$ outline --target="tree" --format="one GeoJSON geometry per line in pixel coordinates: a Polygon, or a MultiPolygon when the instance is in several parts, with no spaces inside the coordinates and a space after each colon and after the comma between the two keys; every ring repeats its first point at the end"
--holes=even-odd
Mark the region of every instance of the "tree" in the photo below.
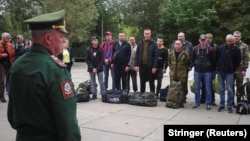
{"type": "Polygon", "coordinates": [[[219,0],[221,1],[216,1],[216,11],[218,16],[220,17],[220,21],[219,28],[223,29],[224,33],[224,37],[225,37],[227,33],[231,33],[236,30],[237,30],[241,31],[244,37],[244,40],[249,43],[250,43],[250,37],[249,33],[250,29],[250,12],[249,14],[250,8],[250,1],[242,0],[219,0]]]}
{"type": "Polygon", "coordinates": [[[159,22],[161,34],[166,35],[167,33],[167,39],[169,39],[169,44],[171,44],[174,39],[176,39],[178,33],[180,32],[184,32],[189,40],[191,40],[195,45],[198,41],[198,38],[200,34],[210,32],[213,34],[217,34],[217,22],[218,18],[215,12],[214,1],[210,0],[204,0],[200,1],[196,0],[197,1],[191,0],[168,0],[161,6],[160,11],[160,22],[159,22]]]}
{"type": "Polygon", "coordinates": [[[47,13],[56,11],[61,9],[65,9],[66,13],[65,19],[66,21],[66,29],[70,32],[67,35],[71,42],[81,42],[85,41],[89,38],[90,34],[96,25],[97,20],[99,15],[95,6],[92,0],[63,0],[65,1],[57,0],[27,0],[23,1],[17,0],[1,0],[2,4],[2,7],[4,7],[4,14],[0,17],[4,19],[0,21],[2,25],[0,29],[4,28],[5,30],[9,32],[13,35],[21,34],[25,34],[27,37],[28,31],[28,26],[23,23],[24,20],[35,16],[43,13],[47,13]]]}

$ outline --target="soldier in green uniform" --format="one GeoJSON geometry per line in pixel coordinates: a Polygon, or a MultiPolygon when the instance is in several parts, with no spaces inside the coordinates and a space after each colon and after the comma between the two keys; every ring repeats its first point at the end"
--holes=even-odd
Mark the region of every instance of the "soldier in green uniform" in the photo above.
{"type": "Polygon", "coordinates": [[[32,46],[29,52],[17,59],[11,68],[7,78],[10,88],[9,95],[8,116],[8,120],[12,128],[14,128],[17,132],[16,141],[80,141],[81,139],[80,131],[76,115],[76,98],[72,81],[69,73],[66,68],[66,65],[59,60],[56,56],[61,53],[65,39],[65,35],[66,31],[64,21],[65,10],[61,10],[56,12],[45,14],[26,20],[25,23],[28,23],[31,30],[31,35],[33,42],[32,46]]]}
{"type": "MultiPolygon", "coordinates": [[[[236,83],[236,90],[237,104],[241,99],[241,97],[244,92],[243,84],[243,80],[246,74],[246,71],[248,67],[248,53],[249,53],[247,44],[243,43],[241,40],[241,32],[239,31],[234,31],[233,36],[234,34],[235,41],[235,45],[239,47],[241,51],[241,61],[240,65],[237,69],[234,75],[234,80],[236,83]]],[[[236,104],[233,99],[233,105],[235,105],[236,104]]]]}
{"type": "Polygon", "coordinates": [[[184,95],[182,96],[183,100],[182,98],[183,103],[185,103],[185,94],[188,93],[188,90],[186,86],[188,82],[187,83],[188,72],[191,70],[190,65],[190,56],[183,48],[183,42],[180,40],[175,40],[174,44],[174,48],[170,53],[168,56],[169,73],[170,79],[170,85],[173,80],[177,80],[180,81],[183,89],[184,95]]]}

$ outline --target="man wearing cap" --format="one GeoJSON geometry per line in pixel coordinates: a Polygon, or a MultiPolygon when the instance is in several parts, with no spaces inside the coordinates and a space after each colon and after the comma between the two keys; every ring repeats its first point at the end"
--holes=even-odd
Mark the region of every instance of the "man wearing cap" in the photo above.
{"type": "Polygon", "coordinates": [[[207,107],[205,107],[209,110],[211,109],[212,99],[211,86],[212,78],[212,74],[215,70],[216,62],[216,55],[213,47],[212,47],[207,43],[205,34],[201,34],[199,38],[199,42],[201,42],[196,46],[194,47],[192,52],[191,67],[195,66],[194,67],[194,71],[195,89],[195,106],[194,104],[193,108],[198,108],[199,105],[200,107],[200,96],[201,84],[202,80],[204,80],[206,95],[206,103],[207,107]]]}
{"type": "MultiPolygon", "coordinates": [[[[211,33],[207,33],[206,36],[206,40],[209,45],[214,48],[215,53],[216,53],[218,45],[213,42],[213,35],[211,33]]],[[[203,79],[201,83],[202,87],[201,85],[201,98],[200,102],[201,104],[205,103],[206,96],[205,83],[203,79]]],[[[213,87],[211,87],[212,97],[212,105],[215,106],[216,106],[215,99],[215,93],[213,87]]],[[[213,72],[213,74],[212,81],[214,80],[215,78],[216,72],[213,72]]],[[[211,83],[212,86],[212,82],[211,83]]]]}
{"type": "Polygon", "coordinates": [[[114,41],[112,39],[112,32],[108,31],[105,33],[106,41],[102,42],[102,45],[101,46],[103,50],[104,56],[104,63],[103,67],[104,73],[104,83],[106,91],[108,88],[109,70],[111,71],[112,83],[112,90],[115,90],[115,84],[114,75],[114,71],[112,67],[111,69],[111,58],[113,53],[114,47],[114,41]]]}
{"type": "Polygon", "coordinates": [[[62,52],[63,44],[65,41],[65,34],[66,32],[64,21],[65,10],[61,10],[56,12],[45,14],[26,20],[25,21],[29,26],[33,43],[31,49],[21,57],[15,61],[9,72],[7,79],[10,86],[8,112],[8,120],[12,128],[13,128],[17,131],[16,140],[20,141],[80,141],[81,139],[80,131],[76,114],[76,98],[74,90],[74,85],[64,63],[57,58],[56,56],[62,52]]]}
{"type": "Polygon", "coordinates": [[[88,71],[90,76],[90,80],[92,93],[93,94],[91,99],[93,100],[97,99],[96,82],[96,75],[98,78],[99,83],[100,87],[100,91],[102,95],[103,93],[104,95],[105,91],[103,79],[103,65],[104,61],[103,52],[102,48],[99,46],[98,39],[100,39],[96,36],[93,36],[91,39],[91,45],[86,51],[86,59],[85,59],[88,66],[87,72],[88,71]]]}

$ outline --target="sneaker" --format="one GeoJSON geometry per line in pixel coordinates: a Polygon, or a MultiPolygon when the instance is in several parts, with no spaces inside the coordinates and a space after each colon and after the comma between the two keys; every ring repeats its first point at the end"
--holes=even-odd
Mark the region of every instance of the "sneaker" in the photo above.
{"type": "Polygon", "coordinates": [[[220,106],[218,109],[218,112],[222,112],[220,111],[224,110],[224,107],[220,106]]]}
{"type": "Polygon", "coordinates": [[[98,99],[97,98],[97,96],[95,95],[93,95],[91,99],[92,100],[98,99]]]}
{"type": "Polygon", "coordinates": [[[228,111],[229,113],[233,113],[233,109],[232,108],[228,108],[228,111]]]}
{"type": "Polygon", "coordinates": [[[199,108],[197,107],[201,105],[195,105],[191,108],[199,108]]]}
{"type": "Polygon", "coordinates": [[[211,105],[207,105],[207,110],[211,110],[211,105]]]}
{"type": "Polygon", "coordinates": [[[2,97],[0,98],[1,102],[5,103],[6,101],[5,97],[2,97]]]}

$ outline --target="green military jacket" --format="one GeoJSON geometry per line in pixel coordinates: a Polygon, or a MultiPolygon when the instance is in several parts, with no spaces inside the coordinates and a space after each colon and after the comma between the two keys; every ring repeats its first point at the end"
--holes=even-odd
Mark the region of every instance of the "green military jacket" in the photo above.
{"type": "Polygon", "coordinates": [[[241,62],[239,67],[237,68],[236,73],[240,73],[240,75],[243,70],[244,70],[245,72],[248,67],[248,56],[249,52],[247,44],[243,43],[240,41],[239,44],[236,45],[240,48],[241,52],[241,62]]]}
{"type": "Polygon", "coordinates": [[[181,54],[179,54],[177,59],[176,60],[175,50],[172,50],[169,55],[168,58],[169,71],[169,75],[171,80],[178,80],[183,81],[183,80],[187,81],[186,80],[188,73],[187,73],[189,70],[190,62],[190,58],[188,53],[184,51],[184,50],[179,53],[181,54]]]}
{"type": "Polygon", "coordinates": [[[39,45],[33,44],[29,52],[17,59],[12,66],[7,78],[10,88],[9,94],[8,117],[8,121],[13,128],[17,130],[17,141],[80,141],[81,139],[80,131],[76,115],[76,98],[72,81],[69,73],[56,57],[52,58],[51,53],[45,48],[39,45]]]}

